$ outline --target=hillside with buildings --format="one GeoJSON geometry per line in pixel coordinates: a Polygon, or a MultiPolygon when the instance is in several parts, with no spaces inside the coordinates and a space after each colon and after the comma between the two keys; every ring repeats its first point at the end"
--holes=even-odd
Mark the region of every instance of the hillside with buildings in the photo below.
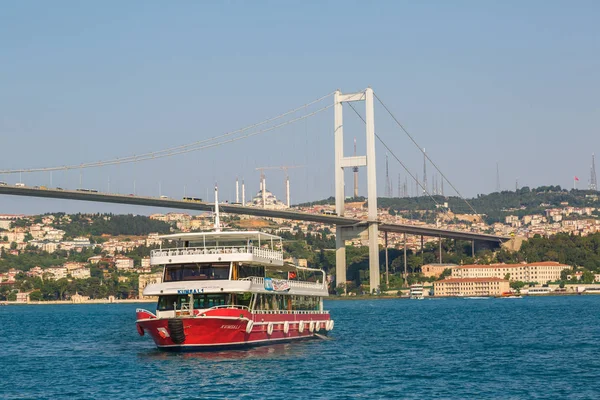
{"type": "MultiPolygon", "coordinates": [[[[462,231],[493,233],[516,238],[498,250],[478,244],[473,256],[470,242],[442,240],[441,249],[437,238],[424,238],[423,248],[419,236],[389,234],[388,260],[389,282],[382,289],[397,288],[416,282],[432,282],[448,277],[454,279],[479,279],[487,276],[459,276],[453,267],[473,265],[516,265],[521,269],[533,263],[555,262],[566,267],[549,279],[537,279],[538,275],[522,275],[511,273],[507,279],[516,287],[531,284],[594,282],[600,279],[600,228],[596,194],[583,191],[565,191],[558,187],[530,189],[524,188],[517,192],[492,193],[472,200],[475,207],[503,213],[505,220],[488,224],[486,215],[467,213],[456,204],[457,199],[447,198],[441,208],[423,198],[380,199],[380,219],[384,222],[440,227],[462,231]],[[403,251],[405,239],[407,248],[406,271],[403,251]],[[437,272],[432,275],[430,269],[435,267],[437,272]]],[[[158,235],[173,232],[189,232],[213,229],[212,213],[194,215],[179,212],[146,216],[99,214],[0,215],[0,300],[14,299],[21,292],[34,299],[55,300],[82,296],[86,298],[137,298],[147,282],[159,279],[158,268],[152,269],[149,262],[150,251],[161,243],[158,235]]],[[[284,257],[290,262],[323,269],[330,274],[335,274],[335,235],[330,226],[313,222],[255,218],[223,214],[222,220],[223,229],[259,229],[283,236],[284,257]]],[[[359,293],[368,285],[368,250],[362,237],[346,241],[348,266],[346,289],[359,293]]],[[[366,218],[365,202],[358,198],[347,202],[345,213],[348,217],[366,218]]],[[[313,213],[331,213],[333,208],[326,200],[320,204],[304,205],[295,209],[313,213]]],[[[380,271],[385,272],[385,250],[381,246],[380,271]]]]}

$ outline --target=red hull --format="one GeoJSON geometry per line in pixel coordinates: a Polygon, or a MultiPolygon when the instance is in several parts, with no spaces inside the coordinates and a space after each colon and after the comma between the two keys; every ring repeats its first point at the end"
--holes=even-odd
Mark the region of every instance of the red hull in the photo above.
{"type": "Polygon", "coordinates": [[[208,311],[201,316],[172,318],[157,318],[152,314],[139,309],[137,317],[138,333],[143,334],[149,334],[160,349],[169,350],[191,350],[250,346],[312,338],[318,333],[324,333],[333,328],[333,324],[328,313],[310,314],[252,314],[245,310],[235,309],[219,309],[208,311]]]}

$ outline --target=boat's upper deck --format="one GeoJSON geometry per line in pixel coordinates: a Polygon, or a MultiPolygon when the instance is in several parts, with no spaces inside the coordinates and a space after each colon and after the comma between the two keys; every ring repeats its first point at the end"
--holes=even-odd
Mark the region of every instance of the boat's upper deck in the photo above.
{"type": "Polygon", "coordinates": [[[233,231],[229,232],[207,232],[175,234],[160,236],[160,239],[178,242],[175,248],[162,248],[151,251],[151,265],[158,265],[211,262],[239,262],[281,266],[283,262],[283,252],[281,238],[277,236],[257,231],[233,231]]]}

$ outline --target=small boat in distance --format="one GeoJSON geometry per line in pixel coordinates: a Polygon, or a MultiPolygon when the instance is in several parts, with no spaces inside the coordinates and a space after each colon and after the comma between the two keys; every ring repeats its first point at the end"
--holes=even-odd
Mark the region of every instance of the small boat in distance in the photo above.
{"type": "Polygon", "coordinates": [[[151,252],[151,266],[163,265],[163,282],[149,285],[143,291],[143,296],[158,296],[156,312],[138,309],[136,327],[141,336],[149,334],[159,349],[174,351],[192,351],[254,346],[320,337],[333,329],[334,322],[323,308],[323,298],[329,295],[325,271],[318,269],[304,268],[284,263],[281,237],[257,231],[220,231],[217,192],[215,187],[215,231],[166,235],[160,238],[176,243],[176,247],[162,247],[151,252]]]}
{"type": "Polygon", "coordinates": [[[409,298],[411,299],[415,299],[420,300],[424,299],[423,292],[423,285],[421,284],[414,284],[410,286],[409,298]]]}
{"type": "Polygon", "coordinates": [[[498,296],[498,298],[517,299],[523,297],[519,294],[514,292],[505,292],[500,296],[498,296]]]}
{"type": "Polygon", "coordinates": [[[467,296],[462,298],[472,300],[487,300],[492,298],[493,297],[483,296],[467,296]]]}

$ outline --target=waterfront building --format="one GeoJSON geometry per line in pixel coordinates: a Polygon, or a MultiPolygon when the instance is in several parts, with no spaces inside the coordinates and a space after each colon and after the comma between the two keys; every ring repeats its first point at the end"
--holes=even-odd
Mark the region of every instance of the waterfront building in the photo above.
{"type": "Polygon", "coordinates": [[[510,281],[535,282],[543,284],[560,280],[561,272],[566,269],[570,269],[570,266],[556,262],[548,261],[543,262],[537,262],[525,264],[502,264],[480,265],[468,265],[458,266],[452,269],[452,278],[498,278],[503,279],[507,276],[510,281]]]}
{"type": "Polygon", "coordinates": [[[434,277],[439,278],[443,272],[447,269],[451,270],[458,266],[455,264],[445,263],[439,264],[441,263],[435,263],[423,265],[421,269],[424,276],[429,277],[434,277]]]}
{"type": "Polygon", "coordinates": [[[508,280],[497,278],[450,278],[434,282],[434,296],[452,296],[456,297],[473,296],[497,296],[510,291],[510,284],[508,280]]]}
{"type": "Polygon", "coordinates": [[[30,297],[29,296],[31,292],[18,292],[16,295],[16,302],[19,303],[27,303],[30,301],[30,297]]]}

